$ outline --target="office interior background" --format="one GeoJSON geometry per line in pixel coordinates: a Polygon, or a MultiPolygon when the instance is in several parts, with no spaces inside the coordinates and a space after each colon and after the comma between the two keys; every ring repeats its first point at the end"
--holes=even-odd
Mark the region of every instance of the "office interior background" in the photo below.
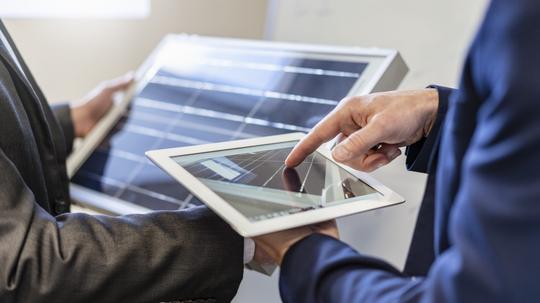
{"type": "MultiPolygon", "coordinates": [[[[96,1],[96,14],[85,15],[75,10],[55,11],[54,6],[48,11],[22,13],[15,8],[11,14],[2,16],[15,41],[49,100],[53,102],[78,99],[102,80],[115,77],[138,67],[166,33],[184,33],[213,36],[328,44],[336,45],[392,48],[400,51],[410,70],[400,89],[422,88],[432,83],[449,86],[456,86],[464,55],[484,12],[486,0],[249,0],[154,0],[118,1],[114,12],[99,11],[100,1],[96,1]],[[130,3],[136,3],[137,11],[131,11],[130,3]]],[[[339,220],[339,224],[350,226],[342,231],[342,238],[363,253],[382,257],[398,267],[403,267],[425,182],[423,175],[405,171],[402,157],[390,165],[374,173],[375,177],[405,197],[407,202],[399,206],[353,216],[339,220]]],[[[247,271],[235,302],[279,302],[276,273],[270,278],[247,271]]],[[[94,1],[50,0],[57,5],[63,1],[73,3],[94,1]]],[[[1,6],[17,6],[16,1],[7,0],[1,6]]],[[[16,0],[22,4],[36,0],[16,0]]]]}

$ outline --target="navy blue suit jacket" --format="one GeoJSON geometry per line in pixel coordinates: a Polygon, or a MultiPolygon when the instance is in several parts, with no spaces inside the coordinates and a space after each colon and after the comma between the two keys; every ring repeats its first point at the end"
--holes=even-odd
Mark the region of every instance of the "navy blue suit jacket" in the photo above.
{"type": "Polygon", "coordinates": [[[494,0],[490,5],[485,19],[470,49],[465,65],[459,90],[450,98],[446,107],[446,90],[441,89],[440,125],[435,127],[428,138],[409,149],[409,162],[414,170],[432,171],[405,272],[398,271],[383,261],[360,254],[342,242],[320,235],[313,235],[295,244],[286,255],[282,267],[280,282],[281,295],[285,302],[348,302],[540,302],[540,55],[540,0],[494,0]]]}

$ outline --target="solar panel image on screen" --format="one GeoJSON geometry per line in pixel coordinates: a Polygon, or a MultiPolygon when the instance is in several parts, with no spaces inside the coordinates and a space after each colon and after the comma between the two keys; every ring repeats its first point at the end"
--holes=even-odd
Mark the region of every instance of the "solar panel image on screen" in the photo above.
{"type": "Polygon", "coordinates": [[[192,206],[200,203],[185,189],[145,158],[144,153],[149,150],[192,145],[309,130],[338,104],[339,100],[346,96],[368,66],[366,62],[330,60],[299,52],[232,46],[219,47],[186,43],[159,57],[148,80],[131,102],[129,109],[84,163],[73,178],[74,184],[153,210],[173,210],[192,206]]]}
{"type": "Polygon", "coordinates": [[[173,157],[175,162],[215,192],[226,202],[251,221],[259,221],[306,211],[314,209],[332,207],[353,201],[365,200],[378,192],[373,188],[347,171],[317,152],[310,155],[301,164],[294,168],[286,168],[285,160],[297,141],[284,143],[272,144],[173,157]]]}

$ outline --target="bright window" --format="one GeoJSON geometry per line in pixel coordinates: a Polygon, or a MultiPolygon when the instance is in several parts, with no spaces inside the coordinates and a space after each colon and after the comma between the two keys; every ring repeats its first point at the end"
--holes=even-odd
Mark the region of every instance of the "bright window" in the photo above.
{"type": "Polygon", "coordinates": [[[150,0],[0,0],[0,16],[3,18],[144,18],[148,16],[150,12],[150,0]]]}

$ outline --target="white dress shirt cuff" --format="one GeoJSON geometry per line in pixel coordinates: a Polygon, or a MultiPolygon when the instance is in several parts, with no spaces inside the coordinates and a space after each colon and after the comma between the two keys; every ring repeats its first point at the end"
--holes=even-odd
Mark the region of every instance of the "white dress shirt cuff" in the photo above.
{"type": "Polygon", "coordinates": [[[255,252],[255,242],[250,238],[244,238],[244,259],[243,257],[244,264],[248,264],[249,263],[253,260],[255,252]]]}

